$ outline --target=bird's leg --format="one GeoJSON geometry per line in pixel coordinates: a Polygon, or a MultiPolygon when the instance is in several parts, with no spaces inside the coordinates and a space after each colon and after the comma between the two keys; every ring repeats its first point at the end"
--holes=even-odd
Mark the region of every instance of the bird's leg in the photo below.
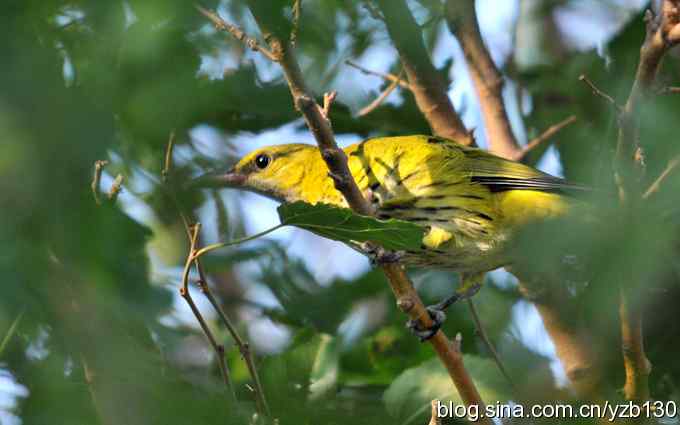
{"type": "Polygon", "coordinates": [[[478,292],[483,283],[484,273],[480,273],[469,275],[461,274],[461,284],[456,290],[453,295],[436,304],[426,307],[427,310],[433,322],[431,327],[423,329],[417,321],[409,320],[406,324],[407,328],[423,342],[431,338],[441,327],[446,318],[445,310],[451,305],[458,301],[472,297],[478,292]]]}

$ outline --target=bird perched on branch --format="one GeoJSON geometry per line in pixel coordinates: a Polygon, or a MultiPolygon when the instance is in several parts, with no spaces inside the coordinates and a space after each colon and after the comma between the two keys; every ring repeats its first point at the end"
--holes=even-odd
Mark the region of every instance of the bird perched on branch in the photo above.
{"type": "MultiPolygon", "coordinates": [[[[512,259],[509,243],[516,231],[528,222],[562,215],[572,202],[565,192],[585,189],[520,163],[501,158],[479,149],[467,147],[441,137],[415,135],[369,139],[345,148],[350,170],[358,186],[370,201],[377,219],[395,218],[415,223],[423,227],[426,232],[419,250],[403,252],[400,259],[406,265],[454,270],[461,273],[462,282],[453,296],[430,308],[436,323],[443,320],[443,310],[455,300],[474,294],[479,288],[485,272],[510,264],[512,259]]],[[[199,186],[232,187],[255,192],[282,202],[305,201],[312,204],[324,203],[347,207],[344,197],[336,188],[317,146],[301,144],[286,144],[261,148],[245,156],[227,173],[202,176],[196,182],[199,186]]]]}

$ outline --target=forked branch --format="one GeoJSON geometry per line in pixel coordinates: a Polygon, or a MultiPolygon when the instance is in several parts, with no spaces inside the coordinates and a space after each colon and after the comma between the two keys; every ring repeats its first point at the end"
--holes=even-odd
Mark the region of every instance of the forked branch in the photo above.
{"type": "MultiPolygon", "coordinates": [[[[634,81],[628,97],[619,117],[619,129],[615,159],[615,176],[619,191],[619,197],[622,204],[635,203],[648,196],[649,190],[643,193],[639,183],[644,173],[644,157],[639,141],[639,111],[645,101],[655,94],[654,85],[665,53],[680,42],[680,0],[662,0],[660,9],[656,15],[650,10],[645,13],[646,35],[640,51],[640,57],[634,81]]],[[[620,297],[620,312],[622,344],[622,351],[626,375],[624,391],[627,400],[642,401],[649,399],[648,377],[651,371],[651,365],[645,354],[642,330],[642,312],[627,289],[622,287],[620,297]]]]}

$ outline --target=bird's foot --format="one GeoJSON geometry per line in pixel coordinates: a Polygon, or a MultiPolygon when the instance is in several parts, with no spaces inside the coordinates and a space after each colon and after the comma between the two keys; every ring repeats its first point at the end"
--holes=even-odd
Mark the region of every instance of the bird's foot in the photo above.
{"type": "Polygon", "coordinates": [[[421,342],[427,341],[437,333],[446,319],[446,315],[443,309],[439,309],[437,304],[433,306],[427,306],[426,309],[434,324],[428,328],[423,328],[419,322],[415,320],[411,320],[407,321],[406,326],[421,342]]]}
{"type": "Polygon", "coordinates": [[[423,342],[428,340],[434,336],[441,327],[446,318],[445,310],[457,301],[470,298],[476,294],[482,286],[481,282],[463,286],[451,296],[434,305],[428,306],[426,308],[433,322],[432,326],[428,328],[423,328],[416,320],[410,320],[406,323],[406,327],[423,342]]]}
{"type": "Polygon", "coordinates": [[[379,246],[367,242],[361,244],[361,249],[364,254],[368,257],[370,261],[372,266],[380,265],[398,262],[403,257],[404,253],[401,251],[389,251],[379,246]]]}

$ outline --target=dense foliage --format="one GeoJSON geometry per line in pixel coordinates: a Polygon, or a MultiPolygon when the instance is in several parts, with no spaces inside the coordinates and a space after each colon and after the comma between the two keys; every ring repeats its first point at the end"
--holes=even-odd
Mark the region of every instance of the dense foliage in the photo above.
{"type": "MultiPolygon", "coordinates": [[[[0,423],[204,424],[247,423],[255,411],[250,375],[236,346],[198,290],[191,292],[225,351],[237,400],[222,383],[214,353],[177,291],[189,244],[179,208],[205,223],[201,240],[212,242],[245,236],[247,218],[254,214],[251,197],[215,191],[182,191],[182,183],[201,172],[233,163],[235,152],[248,151],[247,141],[269,130],[310,141],[278,67],[223,32],[217,32],[189,1],[9,0],[0,15],[0,268],[4,281],[0,307],[0,423]],[[170,134],[176,135],[171,182],[162,185],[161,171],[170,134]],[[91,185],[96,160],[109,160],[101,180],[100,205],[94,200],[91,185]],[[120,197],[110,201],[107,193],[117,174],[124,176],[120,197]]],[[[577,79],[582,73],[621,103],[629,91],[645,30],[639,8],[619,15],[620,2],[596,6],[604,14],[580,19],[611,20],[615,29],[600,50],[575,48],[566,34],[548,34],[549,42],[515,43],[513,53],[495,55],[510,82],[506,92],[518,129],[532,137],[573,113],[579,120],[554,137],[562,170],[567,178],[597,187],[591,202],[598,218],[595,223],[570,218],[530,230],[517,248],[527,250],[528,268],[551,276],[557,270],[568,289],[564,303],[591,334],[602,359],[597,371],[606,377],[605,397],[620,401],[623,378],[617,309],[619,284],[627,284],[645,308],[645,345],[653,366],[650,387],[654,399],[680,401],[678,250],[678,179],[671,174],[648,204],[624,212],[616,203],[610,164],[616,136],[616,110],[577,79]],[[550,262],[556,252],[579,258],[577,277],[550,262]],[[546,48],[544,58],[526,63],[515,59],[526,49],[546,48]]],[[[366,265],[350,279],[312,272],[310,262],[291,253],[286,239],[269,239],[210,252],[202,260],[217,299],[255,350],[256,365],[273,415],[282,423],[426,423],[431,398],[458,398],[443,368],[429,348],[408,334],[383,276],[366,265]]],[[[296,43],[307,82],[316,93],[337,89],[340,93],[330,115],[337,135],[353,140],[369,136],[426,133],[430,131],[408,90],[402,90],[365,117],[353,115],[389,84],[348,67],[344,60],[367,58],[367,64],[398,75],[401,68],[382,23],[359,1],[303,1],[296,43]]],[[[486,402],[515,400],[524,403],[558,399],[573,401],[551,347],[544,336],[526,335],[538,317],[508,274],[495,273],[475,299],[482,321],[514,381],[514,388],[505,381],[476,332],[465,305],[452,307],[444,328],[450,336],[460,333],[466,362],[486,402]]],[[[680,95],[660,93],[643,111],[640,138],[648,156],[644,185],[651,184],[678,150],[680,95]]],[[[452,70],[465,70],[453,61],[455,47],[436,1],[409,2],[441,74],[450,80],[468,124],[480,125],[473,93],[452,70]]],[[[449,294],[456,277],[444,272],[415,270],[411,273],[425,301],[431,303],[449,294]]],[[[205,3],[260,38],[249,10],[239,1],[205,3]]],[[[547,0],[540,16],[516,16],[518,28],[554,19],[577,2],[547,0]]],[[[680,82],[677,54],[670,53],[661,80],[665,86],[680,82]]],[[[319,239],[293,233],[309,253],[329,248],[319,239]]],[[[336,245],[327,261],[340,270],[346,255],[336,245]]],[[[292,15],[292,1],[276,0],[270,5],[292,15]]],[[[537,163],[546,149],[531,154],[531,163],[537,163]]]]}

